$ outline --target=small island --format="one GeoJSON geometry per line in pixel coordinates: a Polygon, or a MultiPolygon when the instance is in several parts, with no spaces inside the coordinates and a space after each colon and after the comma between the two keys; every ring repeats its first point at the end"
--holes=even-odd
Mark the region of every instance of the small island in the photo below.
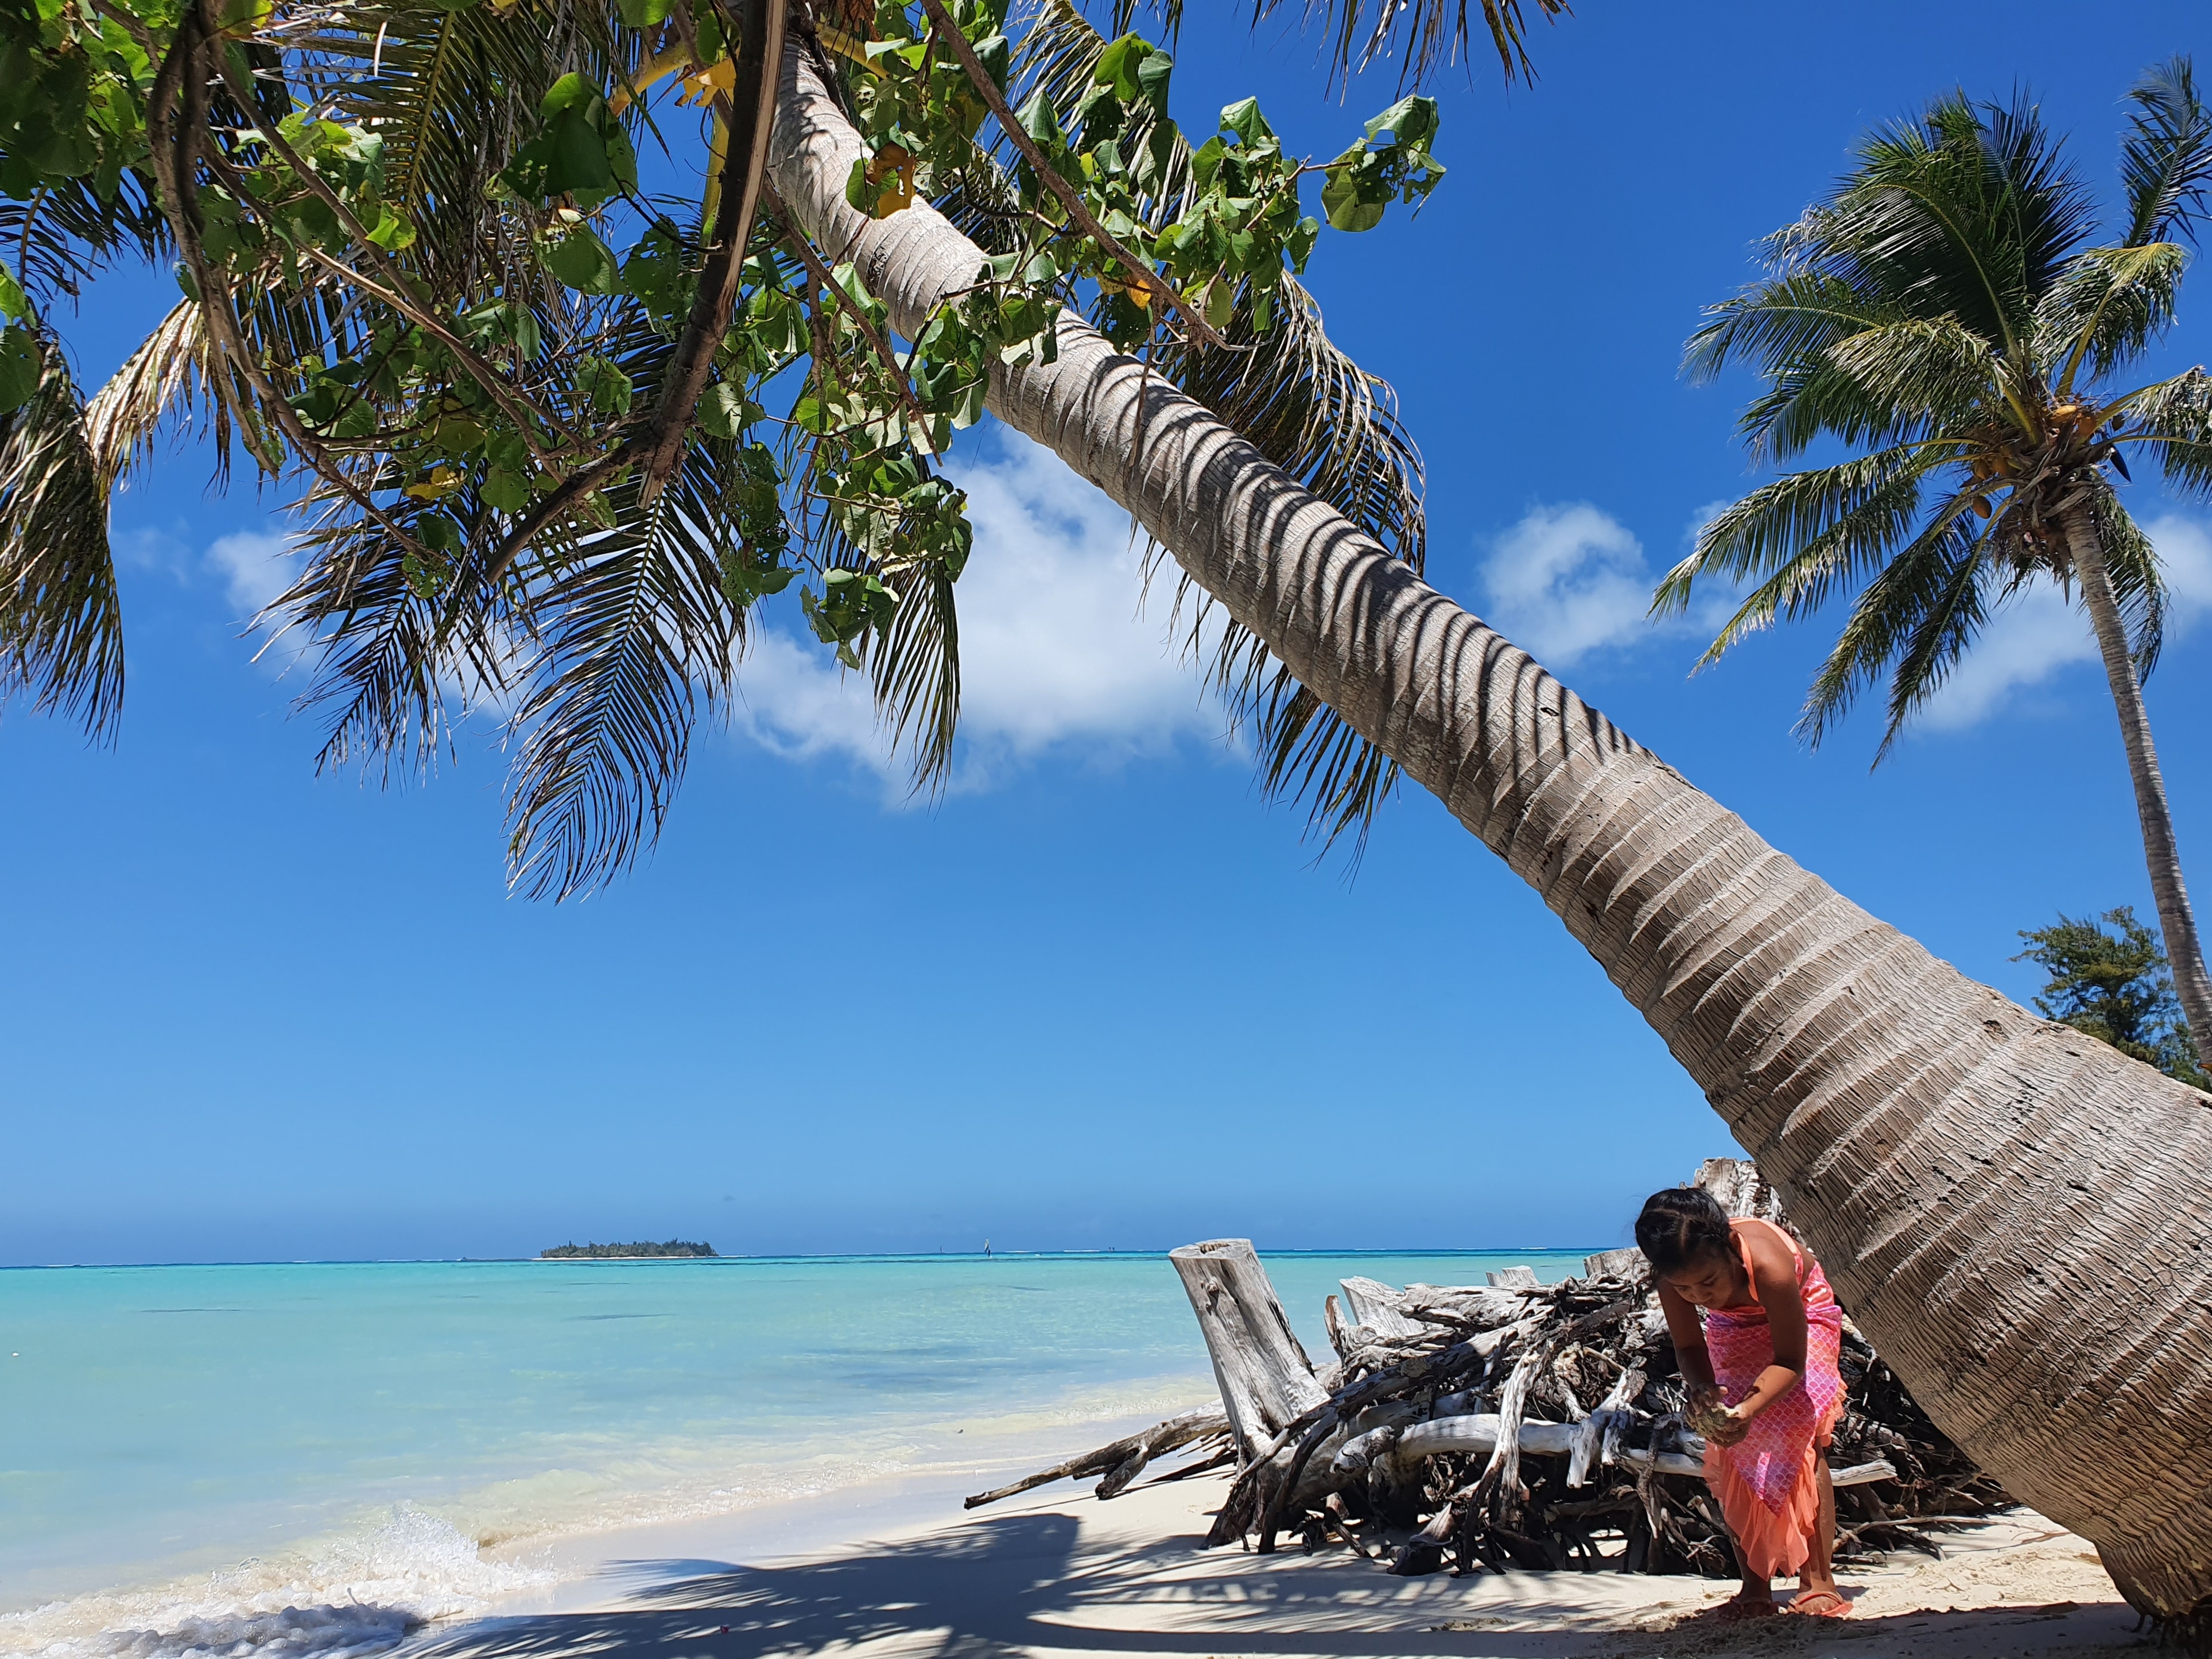
{"type": "Polygon", "coordinates": [[[709,1243],[671,1239],[663,1243],[592,1243],[579,1246],[572,1243],[541,1251],[539,1260],[674,1258],[714,1258],[718,1255],[709,1243]]]}

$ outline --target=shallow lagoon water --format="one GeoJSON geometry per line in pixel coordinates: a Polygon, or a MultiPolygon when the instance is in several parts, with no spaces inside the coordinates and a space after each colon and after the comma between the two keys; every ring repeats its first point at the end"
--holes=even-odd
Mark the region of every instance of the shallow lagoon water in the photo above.
{"type": "MultiPolygon", "coordinates": [[[[617,1261],[300,1264],[6,1270],[0,1288],[0,1649],[54,1654],[364,1653],[392,1644],[407,1619],[462,1613],[535,1582],[527,1540],[654,1518],[720,1512],[919,1469],[1080,1449],[1086,1424],[1181,1408],[1212,1395],[1204,1350],[1174,1271],[1161,1255],[1091,1255],[617,1261]]],[[[1510,1251],[1437,1255],[1276,1253],[1264,1259],[1310,1352],[1325,1352],[1321,1302],[1340,1279],[1357,1273],[1390,1282],[1480,1283],[1485,1269],[1525,1261],[1548,1280],[1578,1269],[1581,1253],[1510,1251]]]]}

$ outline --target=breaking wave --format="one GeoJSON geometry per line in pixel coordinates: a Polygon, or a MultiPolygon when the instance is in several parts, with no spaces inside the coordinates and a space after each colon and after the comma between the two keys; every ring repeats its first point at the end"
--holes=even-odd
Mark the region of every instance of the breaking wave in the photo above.
{"type": "Polygon", "coordinates": [[[551,1574],[528,1566],[483,1560],[477,1543],[444,1518],[402,1504],[375,1528],[283,1555],[246,1561],[230,1570],[154,1589],[82,1596],[0,1617],[0,1651],[55,1659],[360,1659],[393,1648],[416,1627],[432,1620],[473,1613],[501,1596],[551,1582],[551,1574]]]}

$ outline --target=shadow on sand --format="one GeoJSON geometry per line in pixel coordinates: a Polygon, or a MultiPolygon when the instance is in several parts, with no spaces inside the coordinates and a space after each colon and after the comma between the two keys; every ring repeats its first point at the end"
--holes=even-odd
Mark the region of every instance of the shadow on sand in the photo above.
{"type": "Polygon", "coordinates": [[[1046,1512],[983,1519],[951,1531],[825,1559],[753,1567],[713,1560],[636,1560],[609,1567],[611,1609],[486,1620],[416,1641],[406,1659],[554,1659],[555,1656],[613,1655],[632,1659],[752,1659],[848,1651],[863,1646],[930,1659],[989,1659],[1036,1651],[1368,1659],[1395,1654],[1512,1659],[1816,1651],[1836,1655],[1983,1654],[1992,1637],[2006,1653],[2099,1653],[2125,1635],[2089,1608],[2061,1607],[1844,1620],[1778,1618],[1753,1629],[1716,1627],[1705,1615],[1674,1621],[1612,1574],[1516,1575],[1513,1580],[1392,1579],[1370,1563],[1209,1556],[1202,1571],[1189,1537],[1107,1553],[1079,1551],[1076,1520],[1046,1512]]]}

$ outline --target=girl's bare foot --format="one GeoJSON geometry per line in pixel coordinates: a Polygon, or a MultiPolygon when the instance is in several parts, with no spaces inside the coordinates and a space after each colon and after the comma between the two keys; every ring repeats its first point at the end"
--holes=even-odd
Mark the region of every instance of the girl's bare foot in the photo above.
{"type": "Polygon", "coordinates": [[[1776,1616],[1779,1612],[1767,1587],[1746,1584],[1737,1595],[1721,1605],[1715,1613],[1718,1622],[1731,1623],[1776,1616]]]}

